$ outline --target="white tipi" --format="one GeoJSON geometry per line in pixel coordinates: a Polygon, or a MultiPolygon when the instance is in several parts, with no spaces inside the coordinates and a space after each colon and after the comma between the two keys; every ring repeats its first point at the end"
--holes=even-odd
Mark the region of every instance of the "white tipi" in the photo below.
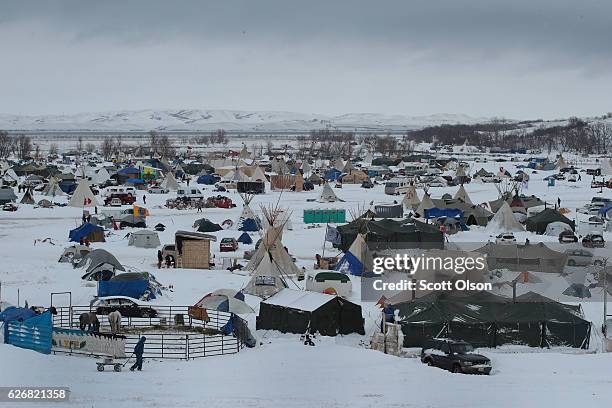
{"type": "Polygon", "coordinates": [[[81,180],[78,184],[68,204],[71,207],[83,208],[88,207],[93,207],[98,205],[96,198],[91,189],[87,180],[81,180]]]}
{"type": "Polygon", "coordinates": [[[435,208],[435,205],[432,200],[429,194],[426,192],[421,202],[416,211],[416,212],[420,217],[424,217],[425,213],[425,210],[433,208],[435,208]]]}
{"type": "Polygon", "coordinates": [[[500,208],[491,220],[487,225],[486,230],[489,232],[517,232],[524,231],[524,228],[515,218],[512,210],[506,201],[504,201],[500,208]]]}
{"type": "Polygon", "coordinates": [[[454,199],[460,199],[464,202],[468,204],[473,205],[473,204],[463,184],[461,184],[461,185],[454,197],[454,199]]]}
{"type": "Polygon", "coordinates": [[[334,192],[331,187],[326,181],[323,185],[322,191],[320,196],[318,200],[318,202],[323,203],[340,201],[344,201],[340,199],[339,199],[334,192]]]}
{"type": "Polygon", "coordinates": [[[404,207],[408,209],[414,210],[415,209],[420,205],[421,201],[418,196],[416,188],[414,185],[410,185],[410,186],[404,197],[403,202],[404,207]]]}

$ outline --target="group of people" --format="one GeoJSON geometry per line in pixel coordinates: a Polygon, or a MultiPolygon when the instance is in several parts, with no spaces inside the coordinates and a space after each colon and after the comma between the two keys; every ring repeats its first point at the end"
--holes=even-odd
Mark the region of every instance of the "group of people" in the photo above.
{"type": "Polygon", "coordinates": [[[158,265],[158,269],[162,269],[161,268],[165,260],[165,264],[166,268],[176,267],[176,264],[174,258],[169,254],[168,254],[164,257],[161,250],[158,250],[157,255],[158,265]]]}

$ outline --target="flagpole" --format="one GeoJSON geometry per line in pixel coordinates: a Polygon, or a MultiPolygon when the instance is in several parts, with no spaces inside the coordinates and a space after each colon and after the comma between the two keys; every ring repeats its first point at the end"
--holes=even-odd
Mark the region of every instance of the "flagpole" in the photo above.
{"type": "Polygon", "coordinates": [[[326,224],[326,228],[324,238],[322,252],[322,258],[324,257],[325,251],[325,246],[327,235],[329,224],[329,220],[326,224]]]}

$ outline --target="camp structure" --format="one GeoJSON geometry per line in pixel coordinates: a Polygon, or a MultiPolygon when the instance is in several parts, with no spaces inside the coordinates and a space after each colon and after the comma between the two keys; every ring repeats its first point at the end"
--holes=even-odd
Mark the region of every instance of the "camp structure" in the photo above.
{"type": "Polygon", "coordinates": [[[214,223],[209,220],[205,218],[203,218],[195,221],[193,225],[194,228],[197,228],[197,231],[202,233],[215,232],[219,231],[224,229],[218,224],[214,223]]]}
{"type": "Polygon", "coordinates": [[[361,307],[338,296],[314,292],[289,289],[284,289],[273,296],[261,302],[258,315],[256,319],[256,330],[275,330],[285,333],[303,334],[308,333],[319,333],[325,336],[335,336],[339,334],[343,335],[353,333],[365,334],[363,317],[361,307]]]}
{"type": "Polygon", "coordinates": [[[512,211],[508,203],[504,201],[500,208],[490,221],[487,226],[487,231],[492,232],[515,232],[524,231],[524,227],[516,220],[512,211]]]}
{"type": "Polygon", "coordinates": [[[120,227],[123,228],[127,227],[134,228],[146,228],[146,218],[144,217],[133,214],[127,214],[120,218],[120,227]]]}
{"type": "Polygon", "coordinates": [[[81,242],[81,240],[85,241],[86,240],[90,242],[105,242],[104,229],[91,223],[87,222],[69,232],[69,240],[72,242],[81,242]]]}
{"type": "Polygon", "coordinates": [[[290,275],[296,276],[301,273],[282,243],[283,224],[272,226],[277,223],[275,219],[279,213],[278,209],[271,209],[261,208],[270,226],[266,230],[254,254],[244,269],[251,273],[251,278],[243,292],[264,298],[269,297],[280,290],[288,286],[287,282],[290,278],[290,275]]]}
{"type": "Polygon", "coordinates": [[[454,197],[454,199],[459,199],[466,203],[471,205],[473,204],[463,184],[461,184],[459,188],[454,197]]]}
{"type": "Polygon", "coordinates": [[[43,195],[52,197],[65,195],[65,194],[61,189],[59,185],[59,181],[56,177],[51,177],[48,184],[45,187],[42,192],[43,195]]]}
{"type": "Polygon", "coordinates": [[[170,191],[174,191],[178,190],[179,186],[179,183],[171,172],[168,172],[165,177],[161,184],[161,187],[166,190],[170,191]]]}
{"type": "Polygon", "coordinates": [[[209,269],[211,261],[210,250],[210,242],[216,242],[216,237],[211,235],[196,232],[182,231],[180,230],[175,233],[175,245],[177,257],[175,261],[178,268],[201,269],[209,269]]]}
{"type": "Polygon", "coordinates": [[[435,207],[435,206],[429,194],[426,192],[423,197],[423,198],[420,203],[416,210],[416,214],[420,217],[424,217],[425,215],[425,211],[435,207]]]}
{"type": "Polygon", "coordinates": [[[20,204],[27,204],[34,205],[35,203],[34,199],[33,198],[32,190],[31,188],[27,188],[25,193],[20,201],[20,204]]]}
{"type": "Polygon", "coordinates": [[[57,262],[63,263],[68,262],[73,263],[77,263],[87,254],[93,250],[91,248],[84,245],[73,245],[68,247],[63,250],[62,254],[57,262]]]}
{"type": "Polygon", "coordinates": [[[71,207],[83,208],[97,206],[98,204],[95,196],[89,187],[89,183],[85,180],[81,180],[78,184],[75,190],[72,195],[68,204],[71,207]]]}
{"type": "Polygon", "coordinates": [[[249,234],[247,232],[243,232],[237,239],[237,242],[247,245],[249,245],[253,244],[253,241],[249,234]]]}
{"type": "Polygon", "coordinates": [[[568,255],[564,253],[552,250],[541,242],[536,244],[506,244],[488,243],[475,251],[486,255],[489,269],[507,269],[512,271],[525,272],[523,271],[561,273],[567,262],[568,255]]]}
{"type": "Polygon", "coordinates": [[[128,245],[140,248],[155,248],[160,247],[161,243],[157,232],[146,230],[139,230],[141,231],[136,231],[130,234],[128,245]]]}
{"type": "Polygon", "coordinates": [[[412,211],[416,210],[419,206],[421,202],[419,198],[417,193],[416,188],[414,185],[410,185],[408,190],[405,195],[403,200],[402,203],[406,209],[408,209],[412,211]]]}
{"type": "Polygon", "coordinates": [[[352,293],[352,282],[347,274],[335,271],[325,271],[317,270],[313,271],[307,272],[305,278],[305,288],[307,291],[311,291],[333,295],[337,295],[346,298],[352,293]]]}
{"type": "Polygon", "coordinates": [[[103,249],[96,249],[84,255],[78,263],[76,263],[75,268],[85,268],[86,270],[85,274],[80,278],[84,280],[108,280],[114,275],[116,271],[125,271],[125,269],[116,258],[116,257],[109,252],[103,249]]]}
{"type": "Polygon", "coordinates": [[[235,225],[239,231],[252,232],[259,231],[261,228],[261,221],[253,211],[250,205],[254,196],[253,194],[247,194],[245,193],[240,195],[243,200],[243,209],[235,225]]]}
{"type": "Polygon", "coordinates": [[[403,204],[399,203],[392,203],[388,204],[378,204],[374,205],[374,212],[376,218],[403,218],[404,212],[404,208],[403,204]]]}
{"type": "Polygon", "coordinates": [[[336,265],[335,270],[341,272],[359,276],[372,274],[373,260],[372,255],[368,247],[363,234],[357,234],[353,242],[343,255],[339,262],[336,265]]]}
{"type": "Polygon", "coordinates": [[[358,218],[345,225],[338,226],[337,230],[340,235],[340,242],[334,245],[343,251],[348,250],[355,240],[358,234],[363,234],[363,237],[371,250],[390,249],[425,248],[443,248],[444,244],[444,235],[434,226],[411,219],[399,220],[389,219],[375,220],[363,218],[358,218]]]}
{"type": "Polygon", "coordinates": [[[12,187],[3,186],[0,190],[0,205],[3,205],[8,203],[13,202],[17,199],[17,197],[12,187]]]}
{"type": "Polygon", "coordinates": [[[323,203],[335,202],[340,201],[344,201],[337,197],[330,185],[326,182],[323,185],[321,194],[318,200],[318,202],[323,203]]]}
{"type": "Polygon", "coordinates": [[[562,169],[568,167],[566,162],[562,155],[559,155],[559,157],[556,163],[555,168],[556,169],[562,169]]]}
{"type": "Polygon", "coordinates": [[[431,338],[438,337],[467,341],[475,347],[496,347],[508,344],[547,348],[556,346],[588,349],[591,330],[591,323],[585,320],[581,307],[562,304],[531,292],[517,297],[515,301],[486,292],[469,293],[455,292],[435,292],[421,298],[391,305],[397,312],[404,337],[404,347],[423,347],[431,338]]]}
{"type": "Polygon", "coordinates": [[[538,213],[532,217],[528,217],[525,222],[526,228],[529,231],[535,232],[540,235],[544,234],[548,225],[554,222],[561,222],[567,224],[572,230],[575,230],[575,226],[574,221],[572,221],[560,213],[556,210],[548,208],[543,211],[538,213]]]}

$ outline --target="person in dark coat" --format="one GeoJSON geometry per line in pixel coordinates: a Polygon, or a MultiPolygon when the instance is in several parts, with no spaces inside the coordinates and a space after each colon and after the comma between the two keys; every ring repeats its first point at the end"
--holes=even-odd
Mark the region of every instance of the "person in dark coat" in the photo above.
{"type": "Polygon", "coordinates": [[[143,357],[144,349],[144,345],[146,340],[146,336],[142,336],[139,340],[135,347],[133,352],[136,357],[136,362],[130,368],[131,371],[134,371],[134,369],[138,369],[138,372],[142,370],[143,357]]]}
{"type": "Polygon", "coordinates": [[[162,265],[163,261],[163,256],[161,250],[158,250],[157,255],[158,265],[158,269],[160,269],[162,265]]]}
{"type": "Polygon", "coordinates": [[[143,195],[143,203],[146,204],[146,195],[143,195]]]}

